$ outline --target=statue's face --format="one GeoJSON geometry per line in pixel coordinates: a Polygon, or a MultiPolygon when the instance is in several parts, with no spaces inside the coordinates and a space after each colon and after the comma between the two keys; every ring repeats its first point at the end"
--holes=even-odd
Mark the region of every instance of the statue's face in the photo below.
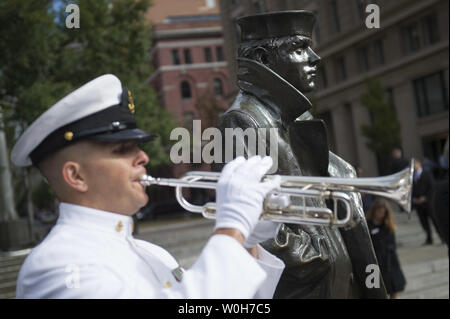
{"type": "Polygon", "coordinates": [[[297,36],[293,37],[289,37],[278,49],[278,54],[274,57],[269,57],[268,66],[275,72],[296,88],[302,92],[311,92],[315,87],[315,81],[317,70],[317,68],[320,58],[311,48],[312,42],[309,38],[301,36],[297,36]]]}

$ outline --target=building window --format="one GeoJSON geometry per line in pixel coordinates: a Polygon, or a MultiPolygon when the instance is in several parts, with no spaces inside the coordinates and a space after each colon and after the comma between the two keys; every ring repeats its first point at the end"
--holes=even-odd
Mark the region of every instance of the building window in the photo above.
{"type": "Polygon", "coordinates": [[[412,53],[418,51],[420,48],[420,39],[419,28],[417,22],[415,22],[403,28],[403,40],[405,49],[407,53],[412,53]]]}
{"type": "Polygon", "coordinates": [[[215,0],[206,0],[206,6],[209,10],[210,9],[214,8],[216,4],[215,5],[215,0]]]}
{"type": "Polygon", "coordinates": [[[190,64],[192,63],[191,50],[189,49],[184,49],[184,56],[185,64],[190,64]]]}
{"type": "Polygon", "coordinates": [[[332,25],[334,29],[335,32],[338,33],[340,32],[340,26],[339,13],[338,9],[337,2],[336,0],[331,0],[330,3],[330,7],[332,18],[332,25]]]}
{"type": "Polygon", "coordinates": [[[324,89],[328,87],[328,82],[325,68],[323,65],[319,67],[320,84],[322,89],[324,89]]]}
{"type": "Polygon", "coordinates": [[[387,99],[388,103],[390,106],[395,108],[394,92],[392,87],[388,87],[387,89],[386,87],[386,91],[387,99]]]}
{"type": "Polygon", "coordinates": [[[185,81],[182,81],[180,86],[181,88],[181,93],[182,99],[191,99],[192,97],[191,88],[189,82],[185,81]]]}
{"type": "Polygon", "coordinates": [[[336,81],[339,82],[344,81],[347,79],[347,75],[345,62],[345,58],[344,57],[340,57],[336,59],[335,59],[334,63],[336,76],[336,81]]]}
{"type": "Polygon", "coordinates": [[[430,45],[435,43],[439,41],[440,39],[438,23],[437,16],[435,13],[426,16],[422,19],[422,23],[424,35],[424,42],[426,45],[430,45]]]}
{"type": "Polygon", "coordinates": [[[175,65],[179,65],[180,63],[179,53],[178,50],[175,49],[171,51],[172,57],[172,63],[175,65]]]}
{"type": "Polygon", "coordinates": [[[367,46],[363,46],[358,49],[358,56],[359,68],[360,72],[367,72],[369,69],[369,61],[368,48],[367,46]]]}
{"type": "Polygon", "coordinates": [[[204,53],[206,63],[207,62],[212,62],[212,53],[211,48],[207,47],[209,48],[204,48],[204,53]]]}
{"type": "Polygon", "coordinates": [[[223,85],[221,80],[217,78],[213,80],[213,87],[215,96],[223,96],[223,85]]]}
{"type": "Polygon", "coordinates": [[[364,21],[365,14],[365,10],[366,6],[367,5],[365,0],[354,0],[355,3],[356,17],[357,22],[361,22],[364,21]]]}
{"type": "Polygon", "coordinates": [[[383,65],[385,62],[384,51],[382,39],[379,39],[374,42],[374,47],[375,61],[377,65],[383,65]]]}
{"type": "Polygon", "coordinates": [[[436,73],[414,80],[413,83],[415,93],[417,109],[417,116],[422,117],[447,110],[448,110],[448,105],[447,103],[444,76],[443,71],[436,73]]]}
{"type": "Polygon", "coordinates": [[[321,42],[321,33],[320,26],[319,13],[316,11],[314,11],[314,13],[316,17],[316,22],[314,26],[313,33],[313,34],[315,38],[315,42],[316,44],[320,44],[321,42]]]}
{"type": "Polygon", "coordinates": [[[220,47],[216,47],[216,55],[217,61],[223,61],[224,59],[223,49],[220,45],[220,47]]]}

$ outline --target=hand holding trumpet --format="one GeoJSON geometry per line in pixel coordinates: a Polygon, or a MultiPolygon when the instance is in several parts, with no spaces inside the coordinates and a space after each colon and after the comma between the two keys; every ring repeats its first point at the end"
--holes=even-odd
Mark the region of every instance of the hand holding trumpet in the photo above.
{"type": "MultiPolygon", "coordinates": [[[[263,203],[267,194],[274,189],[279,187],[280,183],[280,178],[279,176],[264,182],[260,181],[272,165],[272,159],[269,157],[262,158],[258,155],[246,160],[242,157],[237,158],[225,166],[221,174],[216,187],[217,197],[217,212],[215,230],[228,228],[239,230],[244,238],[248,239],[257,225],[263,210],[263,203]]],[[[276,229],[278,223],[273,223],[276,229]]],[[[257,239],[253,246],[259,242],[257,239]]]]}

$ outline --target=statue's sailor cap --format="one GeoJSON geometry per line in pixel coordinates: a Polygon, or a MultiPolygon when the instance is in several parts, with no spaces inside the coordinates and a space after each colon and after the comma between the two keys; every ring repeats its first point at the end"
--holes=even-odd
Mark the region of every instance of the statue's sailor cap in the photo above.
{"type": "Polygon", "coordinates": [[[82,140],[89,139],[110,142],[126,140],[133,140],[139,142],[146,142],[151,140],[156,136],[138,128],[134,116],[135,108],[131,93],[121,82],[117,77],[111,74],[107,74],[94,79],[63,98],[51,107],[32,123],[18,140],[13,149],[11,155],[12,162],[18,166],[36,165],[49,155],[67,146],[82,140]]]}
{"type": "Polygon", "coordinates": [[[254,40],[259,40],[273,38],[279,38],[289,36],[294,36],[298,35],[312,38],[312,33],[315,21],[315,17],[313,13],[305,10],[297,10],[293,11],[283,11],[264,13],[240,17],[236,21],[240,29],[240,38],[241,42],[246,42],[254,40]]]}

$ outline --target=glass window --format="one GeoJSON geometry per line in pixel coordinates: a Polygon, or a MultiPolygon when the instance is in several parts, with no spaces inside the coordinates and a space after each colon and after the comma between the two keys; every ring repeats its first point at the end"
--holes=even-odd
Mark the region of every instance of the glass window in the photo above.
{"type": "Polygon", "coordinates": [[[191,92],[191,88],[189,82],[186,81],[182,81],[180,87],[181,85],[181,93],[182,99],[190,99],[192,96],[191,92]]]}
{"type": "Polygon", "coordinates": [[[223,85],[221,80],[217,78],[213,81],[214,94],[217,96],[222,96],[223,94],[223,85]]]}
{"type": "Polygon", "coordinates": [[[223,48],[221,47],[216,47],[216,55],[217,61],[223,61],[224,59],[223,48]]]}
{"type": "Polygon", "coordinates": [[[331,0],[330,5],[331,5],[330,9],[331,11],[333,27],[335,32],[340,32],[340,26],[339,13],[338,9],[337,2],[336,0],[331,0]]]}
{"type": "Polygon", "coordinates": [[[172,61],[174,65],[178,65],[180,64],[180,60],[178,50],[175,49],[171,51],[172,55],[172,61]]]}
{"type": "Polygon", "coordinates": [[[395,107],[394,94],[394,89],[391,87],[387,87],[389,88],[386,88],[387,99],[389,104],[391,107],[395,107]]]}
{"type": "Polygon", "coordinates": [[[417,79],[413,81],[414,89],[416,97],[417,113],[419,117],[421,117],[448,110],[448,106],[446,97],[445,85],[443,71],[421,78],[417,79]]]}
{"type": "Polygon", "coordinates": [[[336,81],[339,82],[343,81],[347,79],[347,75],[345,61],[344,57],[340,57],[336,59],[335,59],[334,63],[336,76],[336,81]]]}
{"type": "Polygon", "coordinates": [[[314,39],[316,44],[320,44],[321,43],[321,39],[320,20],[319,13],[318,11],[314,11],[314,15],[316,16],[316,22],[314,26],[313,33],[314,39]]]}
{"type": "Polygon", "coordinates": [[[424,34],[424,42],[426,45],[430,45],[435,43],[439,41],[440,37],[437,17],[435,13],[423,17],[425,18],[422,19],[422,23],[424,34]]]}
{"type": "Polygon", "coordinates": [[[215,7],[215,0],[206,0],[206,7],[209,9],[211,9],[215,7]]]}
{"type": "Polygon", "coordinates": [[[191,50],[189,49],[184,49],[184,56],[185,64],[190,64],[192,63],[191,50]]]}
{"type": "Polygon", "coordinates": [[[325,89],[326,88],[328,87],[328,81],[326,71],[324,66],[323,65],[319,67],[319,71],[320,81],[321,88],[325,89]]]}
{"type": "Polygon", "coordinates": [[[382,39],[379,39],[374,42],[374,47],[375,61],[377,65],[382,65],[385,63],[384,50],[382,39]]]}
{"type": "Polygon", "coordinates": [[[366,0],[354,0],[355,4],[356,17],[357,22],[361,22],[364,21],[365,15],[366,0]]]}
{"type": "Polygon", "coordinates": [[[212,62],[212,53],[211,48],[207,47],[209,48],[204,48],[204,53],[206,63],[207,62],[212,62]]]}
{"type": "Polygon", "coordinates": [[[366,46],[364,46],[360,48],[359,47],[358,52],[359,68],[360,72],[365,72],[369,70],[369,64],[368,47],[366,46]]]}
{"type": "Polygon", "coordinates": [[[404,27],[403,32],[403,39],[406,52],[411,53],[418,51],[420,48],[420,37],[418,25],[416,22],[404,27]]]}

